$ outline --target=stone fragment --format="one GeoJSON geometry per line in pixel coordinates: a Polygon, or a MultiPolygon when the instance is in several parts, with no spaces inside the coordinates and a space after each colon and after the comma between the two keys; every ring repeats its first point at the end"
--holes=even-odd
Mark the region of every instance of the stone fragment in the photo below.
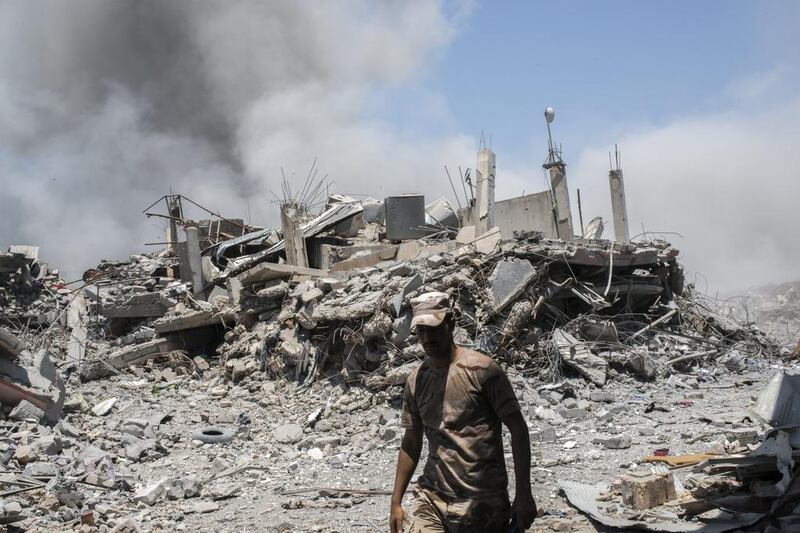
{"type": "Polygon", "coordinates": [[[580,408],[574,408],[570,409],[566,408],[560,408],[557,413],[563,418],[567,420],[579,420],[586,419],[591,417],[590,413],[584,409],[580,408]]]}
{"type": "Polygon", "coordinates": [[[226,370],[232,381],[235,383],[241,380],[249,374],[246,367],[246,362],[240,359],[231,359],[226,362],[225,365],[226,370]]]}
{"type": "Polygon", "coordinates": [[[34,447],[30,445],[21,445],[16,448],[12,459],[16,460],[19,464],[23,465],[34,461],[38,458],[38,454],[34,447]]]}
{"type": "Polygon", "coordinates": [[[12,409],[7,418],[20,421],[28,419],[36,420],[37,421],[44,417],[44,411],[27,401],[23,399],[12,409]]]}
{"type": "Polygon", "coordinates": [[[38,438],[33,444],[39,452],[49,456],[58,455],[62,449],[62,441],[60,437],[56,435],[50,434],[38,438]]]}
{"type": "Polygon", "coordinates": [[[204,372],[210,369],[210,366],[207,360],[203,357],[199,356],[195,356],[193,359],[196,369],[200,372],[204,372]]]}
{"type": "Polygon", "coordinates": [[[117,401],[117,397],[114,397],[104,400],[97,404],[92,408],[92,412],[97,416],[103,416],[109,413],[117,401]]]}
{"type": "Polygon", "coordinates": [[[323,453],[321,449],[316,447],[308,450],[307,454],[313,459],[318,460],[322,460],[323,458],[323,453]]]}
{"type": "Polygon", "coordinates": [[[512,302],[522,295],[527,286],[536,275],[536,270],[527,259],[513,259],[498,262],[488,280],[489,284],[489,290],[494,311],[499,312],[512,302]]]}
{"type": "Polygon", "coordinates": [[[676,498],[675,484],[672,473],[656,474],[648,474],[631,473],[620,476],[623,503],[627,506],[637,510],[650,509],[676,498]]]}
{"type": "Polygon", "coordinates": [[[164,496],[166,492],[165,483],[164,479],[160,481],[141,487],[134,493],[133,500],[137,502],[141,502],[151,506],[164,496]]]}
{"type": "Polygon", "coordinates": [[[305,292],[300,296],[300,300],[305,304],[314,301],[318,300],[324,296],[324,292],[320,288],[316,287],[305,292]]]}
{"type": "Polygon", "coordinates": [[[605,403],[614,403],[617,399],[617,395],[610,392],[598,391],[594,391],[590,393],[590,400],[594,402],[605,403]]]}
{"type": "Polygon", "coordinates": [[[277,442],[283,444],[291,444],[301,441],[303,434],[303,428],[297,424],[290,423],[280,426],[273,430],[273,439],[277,442]]]}
{"type": "Polygon", "coordinates": [[[54,464],[49,462],[31,462],[26,465],[23,471],[23,475],[31,477],[55,476],[58,470],[54,464]]]}
{"type": "Polygon", "coordinates": [[[632,441],[631,436],[624,434],[614,436],[605,438],[600,437],[593,439],[593,443],[602,445],[607,449],[625,449],[630,448],[632,441]]]}
{"type": "Polygon", "coordinates": [[[9,515],[13,515],[18,514],[22,512],[22,505],[18,502],[8,502],[3,504],[3,510],[5,514],[9,515]]]}
{"type": "Polygon", "coordinates": [[[560,518],[551,518],[547,523],[548,528],[553,531],[560,532],[569,532],[573,530],[574,525],[574,521],[572,520],[560,518]]]}
{"type": "Polygon", "coordinates": [[[319,287],[326,293],[336,290],[344,286],[344,282],[335,278],[322,278],[317,281],[317,286],[319,287]]]}
{"type": "Polygon", "coordinates": [[[582,376],[596,385],[601,386],[605,384],[607,377],[608,364],[606,360],[592,353],[585,343],[580,342],[572,335],[560,329],[556,329],[553,334],[553,340],[562,358],[564,364],[574,369],[582,376]]]}
{"type": "Polygon", "coordinates": [[[125,456],[130,459],[137,461],[149,450],[155,450],[157,445],[155,439],[135,439],[125,446],[125,456]]]}
{"type": "Polygon", "coordinates": [[[444,256],[438,255],[433,255],[427,258],[427,266],[430,268],[437,268],[444,264],[445,260],[444,256]]]}
{"type": "Polygon", "coordinates": [[[82,394],[76,394],[67,400],[64,405],[64,412],[69,413],[87,413],[91,411],[91,407],[88,403],[85,398],[82,394]]]}
{"type": "Polygon", "coordinates": [[[343,468],[347,462],[348,458],[347,454],[343,453],[340,453],[329,457],[328,462],[332,467],[337,468],[343,468]]]}
{"type": "Polygon", "coordinates": [[[554,443],[557,439],[557,435],[555,429],[551,426],[545,425],[540,427],[541,441],[545,443],[554,443]]]}
{"type": "Polygon", "coordinates": [[[365,339],[370,340],[384,337],[392,328],[393,322],[390,316],[383,312],[378,312],[364,324],[363,333],[365,339]]]}
{"type": "Polygon", "coordinates": [[[408,263],[402,262],[387,269],[387,273],[392,277],[404,277],[409,276],[412,272],[412,270],[408,263]]]}
{"type": "Polygon", "coordinates": [[[257,292],[258,297],[263,298],[269,300],[276,300],[283,299],[288,292],[289,286],[286,282],[281,282],[277,284],[263,289],[262,289],[257,292]]]}
{"type": "Polygon", "coordinates": [[[117,522],[110,531],[110,533],[141,533],[142,531],[137,522],[130,518],[127,518],[117,522]]]}
{"type": "Polygon", "coordinates": [[[196,513],[208,513],[213,512],[219,510],[219,505],[212,501],[202,501],[204,502],[199,502],[193,506],[192,511],[196,513]]]}
{"type": "Polygon", "coordinates": [[[609,422],[613,420],[613,414],[609,411],[605,409],[601,409],[595,412],[595,419],[601,422],[609,422]]]}
{"type": "Polygon", "coordinates": [[[174,500],[196,497],[200,495],[202,491],[202,484],[200,480],[194,476],[190,476],[183,478],[173,478],[165,482],[166,494],[168,498],[174,500]]]}
{"type": "Polygon", "coordinates": [[[57,428],[60,433],[65,436],[73,438],[78,439],[83,437],[83,432],[74,426],[70,424],[64,420],[61,420],[58,425],[57,428]]]}

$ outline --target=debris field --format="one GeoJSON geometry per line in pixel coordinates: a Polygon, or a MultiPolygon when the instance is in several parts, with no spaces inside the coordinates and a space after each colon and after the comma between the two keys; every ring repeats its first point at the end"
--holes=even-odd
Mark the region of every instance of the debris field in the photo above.
{"type": "MultiPolygon", "coordinates": [[[[167,195],[145,213],[168,220],[166,243],[157,251],[99,263],[74,282],[64,282],[58,271],[41,262],[36,246],[12,246],[0,255],[0,456],[1,524],[10,530],[151,531],[174,530],[385,531],[396,457],[400,441],[399,408],[405,377],[426,357],[410,326],[409,299],[428,290],[446,291],[455,303],[458,342],[488,353],[508,371],[531,429],[533,487],[541,512],[533,531],[593,531],[611,527],[657,531],[786,531],[800,527],[800,478],[793,457],[800,453],[796,352],[697,292],[684,278],[678,250],[657,236],[604,240],[599,220],[575,237],[570,214],[559,204],[541,228],[524,224],[510,232],[479,168],[476,198],[458,210],[443,198],[426,205],[420,194],[361,201],[342,195],[325,196],[322,209],[314,210],[325,189],[313,180],[281,199],[281,230],[253,226],[212,213],[210,220],[189,219],[182,211],[192,201],[179,195],[167,195]]],[[[567,182],[559,156],[550,163],[551,178],[567,182]]],[[[491,151],[479,163],[494,166],[491,151]]]]}

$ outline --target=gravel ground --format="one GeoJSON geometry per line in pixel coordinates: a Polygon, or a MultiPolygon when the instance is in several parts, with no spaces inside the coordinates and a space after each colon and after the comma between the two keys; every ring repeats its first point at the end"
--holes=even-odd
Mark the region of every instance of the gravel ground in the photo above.
{"type": "MultiPolygon", "coordinates": [[[[133,501],[133,491],[93,491],[84,487],[84,496],[95,500],[96,527],[82,526],[87,531],[124,530],[124,524],[135,524],[143,531],[385,531],[387,522],[390,491],[402,430],[399,426],[399,387],[377,394],[324,381],[304,391],[289,383],[269,381],[255,373],[237,386],[224,381],[212,367],[201,379],[184,376],[165,382],[159,369],[72,386],[71,405],[85,399],[83,410],[109,398],[118,398],[110,412],[102,417],[89,412],[69,414],[66,421],[80,432],[63,454],[76,454],[90,445],[106,451],[113,459],[115,475],[127,478],[134,490],[165,478],[203,481],[200,496],[172,499],[163,496],[151,505],[133,501]],[[126,458],[126,444],[133,442],[125,429],[139,419],[150,419],[168,415],[155,431],[159,448],[146,450],[139,459],[126,458]],[[191,432],[208,424],[239,431],[231,442],[222,444],[203,444],[192,440],[191,432]],[[303,427],[311,414],[323,409],[314,427],[303,427]]],[[[596,531],[595,526],[569,506],[557,489],[559,480],[608,482],[657,448],[668,448],[671,454],[705,451],[721,444],[725,434],[736,427],[756,427],[742,414],[775,371],[765,364],[736,375],[720,369],[672,376],[660,382],[642,382],[612,371],[607,387],[595,390],[579,378],[565,380],[559,388],[540,390],[543,384],[510,371],[512,381],[530,426],[533,457],[532,478],[534,494],[543,514],[531,531],[596,531]],[[618,435],[630,436],[630,447],[610,450],[599,440],[618,435]]],[[[75,520],[36,490],[10,497],[22,504],[29,530],[54,530],[54,516],[75,520]]],[[[513,489],[513,469],[510,445],[506,431],[506,455],[513,489]]]]}

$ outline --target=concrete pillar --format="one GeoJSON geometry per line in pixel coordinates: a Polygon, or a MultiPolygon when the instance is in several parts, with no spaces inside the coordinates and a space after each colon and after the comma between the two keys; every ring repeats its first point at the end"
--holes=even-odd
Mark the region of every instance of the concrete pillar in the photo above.
{"type": "Polygon", "coordinates": [[[611,197],[612,212],[615,240],[619,242],[625,242],[629,241],[629,232],[627,212],[623,176],[622,169],[610,170],[609,175],[609,181],[611,197]]]}
{"type": "Polygon", "coordinates": [[[178,237],[176,219],[181,217],[180,205],[176,197],[167,196],[168,214],[171,217],[168,222],[166,233],[166,250],[171,251],[175,249],[175,245],[178,241],[178,237]]]}
{"type": "Polygon", "coordinates": [[[182,278],[191,280],[193,295],[196,299],[204,300],[205,298],[201,250],[199,236],[199,229],[196,227],[185,227],[184,229],[186,240],[186,261],[181,264],[182,278]]]}
{"type": "Polygon", "coordinates": [[[477,153],[476,178],[476,197],[472,220],[476,227],[476,235],[482,235],[494,227],[495,182],[496,170],[496,156],[491,150],[484,148],[477,153]]]}
{"type": "Polygon", "coordinates": [[[544,166],[548,171],[551,189],[554,196],[556,225],[558,237],[563,240],[573,240],[574,237],[573,226],[565,166],[563,163],[559,162],[544,166]]]}
{"type": "Polygon", "coordinates": [[[300,222],[296,205],[292,204],[286,204],[281,207],[281,220],[284,237],[285,251],[288,264],[304,267],[308,267],[308,259],[304,236],[300,222]]]}

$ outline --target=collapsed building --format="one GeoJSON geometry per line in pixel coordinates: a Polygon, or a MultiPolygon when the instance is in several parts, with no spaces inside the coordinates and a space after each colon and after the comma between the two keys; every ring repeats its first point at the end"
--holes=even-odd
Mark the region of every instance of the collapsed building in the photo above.
{"type": "MultiPolygon", "coordinates": [[[[167,221],[165,239],[157,252],[134,255],[123,261],[102,261],[70,285],[39,261],[36,247],[14,246],[0,256],[0,397],[7,419],[53,426],[58,434],[78,434],[62,416],[87,410],[68,398],[66,385],[124,375],[168,384],[214,374],[213,383],[251,384],[271,380],[294,383],[300,391],[330,381],[396,400],[408,374],[425,356],[411,329],[410,298],[431,289],[449,293],[455,303],[458,342],[481,350],[552,392],[571,381],[597,392],[620,373],[648,383],[708,365],[736,372],[753,360],[777,360],[790,354],[752,324],[737,322],[719,312],[685,282],[677,248],[649,233],[630,239],[620,161],[609,173],[614,238],[603,240],[603,222],[596,218],[576,235],[564,162],[551,140],[545,166],[549,190],[495,201],[496,156],[482,146],[474,171],[462,176],[463,205],[454,187],[458,208],[443,197],[427,203],[421,193],[360,201],[345,195],[323,196],[324,188],[311,175],[296,192],[284,183],[280,228],[257,227],[206,209],[183,195],[167,194],[144,212],[167,221]],[[193,220],[183,215],[187,201],[208,212],[211,219],[193,220]]],[[[18,466],[18,472],[4,481],[16,491],[46,490],[77,482],[122,491],[134,489],[124,474],[102,484],[94,473],[111,465],[102,450],[72,457],[68,468],[55,468],[46,458],[64,453],[55,443],[32,451],[21,444],[10,447],[3,463],[18,466]]],[[[725,483],[727,501],[705,483],[666,527],[698,524],[697,516],[712,509],[737,528],[744,524],[728,517],[731,512],[753,512],[747,520],[788,515],[798,469],[785,467],[785,451],[773,449],[783,463],[772,464],[758,480],[783,475],[781,490],[761,494],[757,506],[748,505],[749,485],[725,483]]],[[[566,483],[561,488],[577,508],[601,523],[656,527],[639,512],[678,498],[685,488],[653,472],[616,484],[621,499],[638,512],[615,519],[597,507],[601,489],[566,483]]],[[[161,419],[124,430],[126,460],[135,462],[164,451],[157,434],[161,419]]],[[[132,499],[152,505],[163,494],[199,495],[200,487],[175,489],[173,484],[140,487],[132,499]]],[[[60,488],[58,512],[90,514],[83,499],[70,500],[60,488]]],[[[730,445],[701,467],[733,463],[728,474],[752,459],[732,458],[730,445]]],[[[192,433],[192,440],[210,443],[223,432],[192,433]]],[[[115,398],[90,409],[101,417],[113,408],[115,398]]],[[[326,413],[328,406],[309,413],[307,428],[326,413]]],[[[12,508],[5,520],[23,520],[26,514],[12,508]]]]}

